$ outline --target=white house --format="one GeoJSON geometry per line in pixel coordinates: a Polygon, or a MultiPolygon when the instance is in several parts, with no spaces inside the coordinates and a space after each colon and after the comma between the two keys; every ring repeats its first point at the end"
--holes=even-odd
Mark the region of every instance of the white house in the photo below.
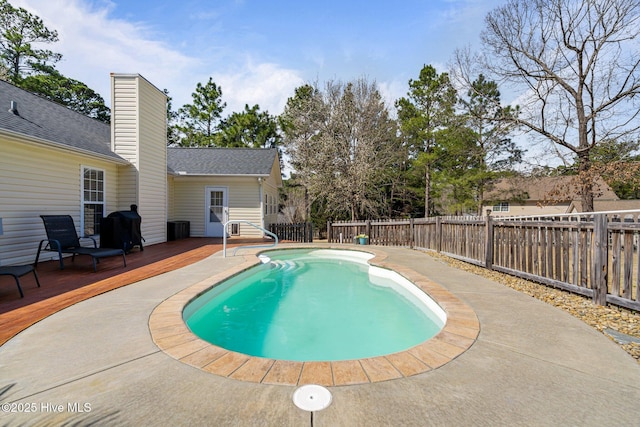
{"type": "MultiPolygon", "coordinates": [[[[113,211],[127,210],[135,203],[142,218],[142,233],[146,246],[167,241],[167,222],[190,221],[191,236],[222,236],[221,222],[233,219],[248,220],[265,228],[277,217],[278,189],[282,183],[277,149],[199,149],[167,148],[166,131],[166,95],[138,74],[111,74],[112,99],[111,126],[87,117],[0,80],[0,217],[3,233],[0,237],[0,265],[33,263],[39,242],[46,237],[40,214],[70,214],[74,219],[79,235],[99,235],[100,219],[113,211]]],[[[242,226],[229,230],[241,236],[262,236],[261,230],[242,226]]],[[[42,255],[53,257],[53,252],[42,255]]]]}
{"type": "MultiPolygon", "coordinates": [[[[219,148],[168,148],[169,179],[169,218],[190,221],[191,236],[222,236],[222,222],[229,220],[246,220],[264,228],[277,220],[278,206],[278,188],[282,186],[280,165],[277,149],[219,148]]],[[[228,231],[233,235],[261,237],[261,231],[247,224],[232,224],[228,231]]]]}

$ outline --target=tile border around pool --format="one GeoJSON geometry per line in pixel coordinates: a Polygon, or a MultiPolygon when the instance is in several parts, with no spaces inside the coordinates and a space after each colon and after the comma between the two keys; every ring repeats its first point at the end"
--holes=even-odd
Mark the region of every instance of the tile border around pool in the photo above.
{"type": "Polygon", "coordinates": [[[218,347],[199,338],[189,330],[182,318],[182,311],[186,304],[216,284],[260,262],[256,256],[261,250],[245,251],[244,262],[185,289],[160,303],[149,316],[149,328],[153,341],[165,353],[181,362],[213,374],[238,380],[257,383],[294,386],[306,384],[317,384],[325,386],[341,386],[371,383],[408,377],[433,370],[453,360],[473,345],[479,333],[479,322],[474,310],[447,290],[420,274],[406,267],[386,262],[387,254],[379,247],[345,246],[335,247],[331,246],[287,245],[286,249],[315,247],[325,249],[359,250],[374,254],[370,264],[396,271],[419,287],[444,309],[447,315],[447,322],[441,331],[434,337],[405,351],[383,356],[354,360],[327,362],[300,362],[276,360],[249,356],[218,347]]]}

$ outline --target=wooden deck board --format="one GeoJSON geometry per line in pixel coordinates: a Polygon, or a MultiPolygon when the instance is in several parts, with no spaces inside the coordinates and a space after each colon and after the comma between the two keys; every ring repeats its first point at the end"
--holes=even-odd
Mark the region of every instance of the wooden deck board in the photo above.
{"type": "MultiPolygon", "coordinates": [[[[222,238],[189,238],[145,247],[143,251],[135,249],[127,255],[127,267],[122,268],[122,257],[105,258],[99,263],[97,273],[93,271],[90,257],[77,256],[74,263],[69,259],[65,259],[65,268],[61,271],[57,260],[38,263],[37,271],[42,287],[38,287],[32,274],[21,277],[21,283],[25,296],[20,298],[15,282],[11,276],[0,276],[0,346],[24,329],[54,313],[79,302],[97,295],[195,263],[221,250],[222,246],[222,238]]],[[[257,241],[255,240],[234,239],[228,242],[228,248],[257,241]]]]}

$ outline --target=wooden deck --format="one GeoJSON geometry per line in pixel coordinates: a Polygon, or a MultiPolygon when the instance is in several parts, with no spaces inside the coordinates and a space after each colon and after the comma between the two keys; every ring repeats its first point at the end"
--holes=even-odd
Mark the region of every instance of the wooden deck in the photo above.
{"type": "MultiPolygon", "coordinates": [[[[65,269],[60,271],[58,261],[40,262],[37,269],[41,287],[38,288],[33,275],[29,274],[21,278],[21,285],[25,296],[21,299],[13,277],[0,275],[0,346],[24,329],[52,314],[76,303],[108,291],[192,264],[222,250],[222,238],[189,238],[145,247],[143,252],[136,248],[126,256],[128,266],[123,268],[122,257],[103,258],[98,265],[98,271],[94,273],[90,256],[77,256],[74,263],[70,258],[65,260],[65,269]]],[[[256,243],[256,239],[232,239],[227,242],[228,249],[243,244],[256,243]]]]}

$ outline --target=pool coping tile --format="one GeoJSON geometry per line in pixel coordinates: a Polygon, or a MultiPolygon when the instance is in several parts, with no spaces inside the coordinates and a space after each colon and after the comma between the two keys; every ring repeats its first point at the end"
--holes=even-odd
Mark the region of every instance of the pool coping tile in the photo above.
{"type": "Polygon", "coordinates": [[[404,377],[387,358],[383,356],[364,359],[360,359],[360,363],[371,382],[377,382],[400,378],[404,377]]]}
{"type": "Polygon", "coordinates": [[[304,362],[287,361],[281,360],[276,360],[269,371],[263,379],[262,383],[269,384],[289,385],[293,386],[299,383],[304,362]]]}
{"type": "Polygon", "coordinates": [[[359,360],[346,360],[344,361],[338,361],[330,362],[332,366],[334,386],[363,384],[371,382],[359,360]]]}
{"type": "Polygon", "coordinates": [[[230,377],[242,381],[260,383],[271,369],[276,360],[263,358],[251,357],[247,362],[230,375],[230,377]]]}
{"type": "Polygon", "coordinates": [[[222,376],[227,377],[229,376],[247,362],[251,357],[243,354],[230,351],[227,351],[225,354],[203,367],[203,370],[222,376]]]}
{"type": "MultiPolygon", "coordinates": [[[[447,321],[441,331],[434,337],[405,351],[384,356],[355,360],[324,362],[301,362],[278,360],[249,356],[224,349],[202,340],[192,333],[183,321],[182,311],[188,303],[224,280],[260,263],[257,256],[262,250],[246,250],[243,262],[184,289],[159,304],[150,315],[148,325],[153,340],[157,347],[174,359],[198,369],[217,375],[247,382],[277,385],[296,386],[306,384],[317,384],[325,386],[344,386],[389,381],[421,374],[445,365],[466,351],[476,342],[480,329],[478,317],[471,307],[443,287],[409,268],[386,262],[387,254],[379,247],[346,246],[335,247],[322,245],[322,249],[355,250],[372,253],[374,257],[369,260],[369,264],[395,271],[413,283],[431,297],[446,313],[447,321]]],[[[291,245],[286,249],[313,248],[308,245],[291,245]]]]}
{"type": "Polygon", "coordinates": [[[179,359],[182,362],[194,367],[198,368],[202,368],[207,365],[211,363],[224,355],[228,351],[219,347],[210,345],[209,343],[203,341],[206,345],[199,350],[194,352],[179,359]]]}
{"type": "Polygon", "coordinates": [[[331,362],[305,362],[303,366],[301,375],[298,384],[302,385],[305,384],[316,384],[324,386],[330,386],[334,385],[333,380],[333,374],[331,362]]]}
{"type": "Polygon", "coordinates": [[[385,356],[389,361],[404,377],[408,377],[429,371],[431,368],[408,351],[396,353],[385,356]]]}

